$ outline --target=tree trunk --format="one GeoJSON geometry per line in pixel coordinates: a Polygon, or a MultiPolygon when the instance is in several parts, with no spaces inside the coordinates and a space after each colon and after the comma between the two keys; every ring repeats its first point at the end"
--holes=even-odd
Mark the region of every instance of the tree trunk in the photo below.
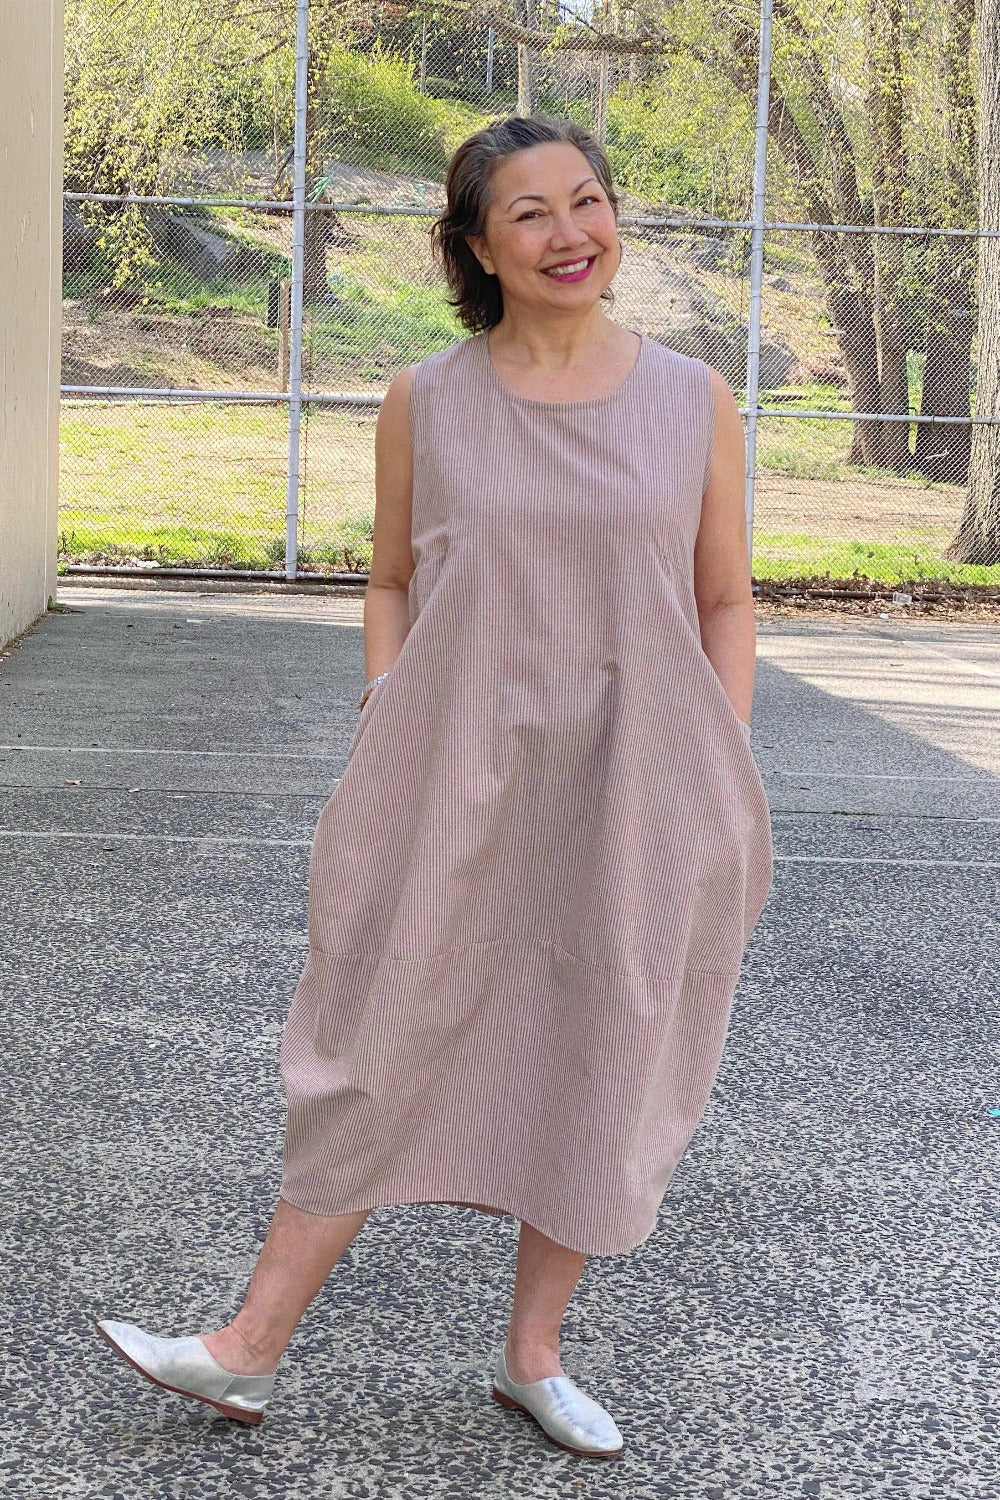
{"type": "MultiPolygon", "coordinates": [[[[306,198],[311,198],[322,175],[325,152],[325,86],[328,52],[322,38],[314,33],[310,40],[307,69],[306,155],[306,198]]],[[[326,254],[330,230],[329,215],[326,211],[305,213],[303,301],[307,304],[318,302],[326,298],[329,289],[326,266],[326,254]]]]}
{"type": "MultiPolygon", "coordinates": [[[[767,128],[795,183],[805,217],[814,223],[862,223],[864,215],[859,188],[855,148],[840,108],[830,89],[812,37],[804,28],[791,0],[775,0],[775,16],[790,42],[795,43],[795,82],[807,106],[802,125],[788,95],[773,75],[767,128]],[[825,138],[818,143],[813,124],[822,120],[825,138]]],[[[824,232],[813,234],[813,248],[824,285],[828,310],[848,376],[854,410],[876,412],[881,411],[874,311],[874,260],[869,236],[824,232]]],[[[752,105],[757,89],[757,37],[754,29],[729,17],[731,29],[725,49],[702,54],[700,59],[717,68],[752,105]]],[[[849,462],[869,466],[885,466],[882,422],[855,422],[849,462]]]]}
{"type": "MultiPolygon", "coordinates": [[[[972,300],[975,264],[975,241],[963,239],[940,239],[933,295],[927,323],[926,354],[920,410],[921,416],[967,417],[971,414],[970,371],[975,322],[972,300]]],[[[925,422],[918,425],[914,459],[915,466],[931,480],[959,485],[967,483],[971,449],[971,426],[925,422]]]]}
{"type": "MultiPolygon", "coordinates": [[[[808,37],[800,29],[796,16],[779,2],[777,12],[802,45],[799,78],[815,115],[827,123],[829,179],[826,183],[811,142],[792,113],[788,98],[773,79],[768,118],[769,132],[795,178],[806,216],[816,223],[861,223],[863,215],[854,148],[845,123],[832,97],[808,37]]],[[[827,231],[813,234],[813,247],[825,289],[827,306],[848,377],[854,410],[873,412],[881,411],[874,308],[874,256],[869,236],[839,234],[827,231]]],[[[849,462],[870,467],[885,467],[884,423],[860,420],[854,424],[849,462]]],[[[756,70],[752,65],[754,41],[749,35],[740,60],[719,64],[728,77],[752,100],[756,86],[756,70]]]]}
{"type": "MultiPolygon", "coordinates": [[[[903,138],[904,105],[902,59],[902,0],[870,0],[865,9],[867,29],[868,104],[871,133],[873,201],[875,224],[901,224],[904,220],[906,168],[903,138]]],[[[872,236],[874,257],[874,306],[879,393],[878,412],[906,415],[910,410],[907,373],[908,333],[905,322],[902,293],[904,244],[901,235],[877,234],[872,236]]],[[[905,473],[910,462],[908,424],[900,422],[885,423],[881,442],[884,466],[896,473],[905,473]]]]}
{"type": "MultiPolygon", "coordinates": [[[[994,566],[1000,564],[1000,424],[973,426],[967,497],[958,532],[944,553],[946,557],[967,563],[994,566]]],[[[978,157],[981,228],[1000,234],[1000,0],[979,0],[977,11],[980,104],[978,157]]],[[[976,415],[982,417],[1000,417],[1000,238],[983,238],[978,241],[979,346],[976,415]]]]}
{"type": "MultiPolygon", "coordinates": [[[[523,42],[519,42],[517,48],[518,95],[516,113],[520,115],[530,115],[536,104],[537,70],[538,55],[534,48],[523,42]]],[[[537,9],[537,0],[516,0],[515,12],[518,24],[535,30],[538,24],[537,9]]]]}
{"type": "MultiPolygon", "coordinates": [[[[976,241],[966,238],[937,240],[934,288],[927,320],[925,365],[920,415],[964,417],[971,414],[970,374],[972,345],[975,331],[974,291],[976,266],[976,241]]],[[[972,71],[972,32],[975,0],[953,0],[947,15],[942,59],[946,101],[945,130],[945,190],[941,223],[944,228],[965,227],[977,197],[976,166],[976,118],[972,71]]],[[[932,480],[960,484],[967,483],[971,448],[971,426],[918,424],[915,449],[915,465],[932,480]]]]}
{"type": "MultiPolygon", "coordinates": [[[[876,329],[871,281],[859,277],[856,256],[847,253],[841,241],[848,237],[814,234],[813,245],[826,289],[827,301],[850,386],[854,411],[881,412],[882,393],[876,350],[876,329]]],[[[876,421],[856,421],[853,425],[849,463],[871,468],[887,467],[889,461],[884,442],[886,424],[876,421]]]]}
{"type": "MultiPolygon", "coordinates": [[[[604,143],[606,136],[608,99],[613,86],[611,57],[603,47],[598,56],[598,60],[593,118],[593,133],[598,142],[604,143]]],[[[618,30],[618,20],[613,0],[603,0],[599,7],[595,8],[594,17],[602,32],[613,34],[618,30]]]]}

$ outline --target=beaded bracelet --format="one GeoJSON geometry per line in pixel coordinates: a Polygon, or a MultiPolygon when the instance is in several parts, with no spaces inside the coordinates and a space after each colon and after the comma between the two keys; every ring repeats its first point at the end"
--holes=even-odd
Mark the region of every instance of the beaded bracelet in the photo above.
{"type": "Polygon", "coordinates": [[[389,670],[382,673],[365,683],[363,688],[361,697],[358,705],[362,707],[370,694],[378,684],[390,675],[389,670]]]}

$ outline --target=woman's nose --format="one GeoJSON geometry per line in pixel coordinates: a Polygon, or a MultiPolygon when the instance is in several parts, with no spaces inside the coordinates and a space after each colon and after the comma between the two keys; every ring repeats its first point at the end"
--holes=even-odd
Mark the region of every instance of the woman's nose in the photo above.
{"type": "Polygon", "coordinates": [[[574,219],[571,213],[567,212],[556,216],[551,235],[551,242],[558,247],[572,247],[586,243],[589,238],[588,234],[574,219]]]}

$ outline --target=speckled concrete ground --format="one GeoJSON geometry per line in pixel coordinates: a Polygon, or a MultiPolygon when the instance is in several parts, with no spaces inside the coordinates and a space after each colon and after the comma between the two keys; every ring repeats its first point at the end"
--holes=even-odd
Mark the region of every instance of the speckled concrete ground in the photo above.
{"type": "Polygon", "coordinates": [[[439,1205],[377,1209],[299,1328],[263,1427],[243,1428],[141,1382],[95,1338],[93,1317],[124,1317],[163,1333],[197,1332],[235,1308],[269,1218],[278,1179],[282,1118],[276,1042],[304,949],[308,842],[354,729],[362,644],[359,600],[64,589],[60,604],[0,665],[3,933],[0,1056],[5,1122],[0,1213],[3,1309],[1,1491],[10,1500],[207,1500],[217,1497],[413,1497],[824,1500],[994,1500],[1000,1484],[997,1409],[998,1164],[998,956],[1000,629],[916,621],[762,621],[752,740],[773,805],[775,885],[745,960],[725,1059],[706,1118],[672,1182],[653,1238],[630,1256],[590,1260],[565,1324],[564,1365],[620,1420],[627,1453],[611,1466],[560,1454],[527,1421],[488,1398],[490,1362],[504,1331],[517,1224],[439,1205]]]}

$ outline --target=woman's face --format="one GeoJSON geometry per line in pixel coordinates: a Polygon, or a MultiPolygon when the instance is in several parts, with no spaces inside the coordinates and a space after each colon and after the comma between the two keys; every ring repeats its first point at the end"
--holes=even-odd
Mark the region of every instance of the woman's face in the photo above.
{"type": "Polygon", "coordinates": [[[498,276],[505,302],[515,301],[539,311],[583,311],[594,304],[616,273],[622,256],[613,206],[587,158],[571,143],[553,142],[525,148],[503,159],[494,170],[484,234],[468,241],[487,273],[498,276]]]}

